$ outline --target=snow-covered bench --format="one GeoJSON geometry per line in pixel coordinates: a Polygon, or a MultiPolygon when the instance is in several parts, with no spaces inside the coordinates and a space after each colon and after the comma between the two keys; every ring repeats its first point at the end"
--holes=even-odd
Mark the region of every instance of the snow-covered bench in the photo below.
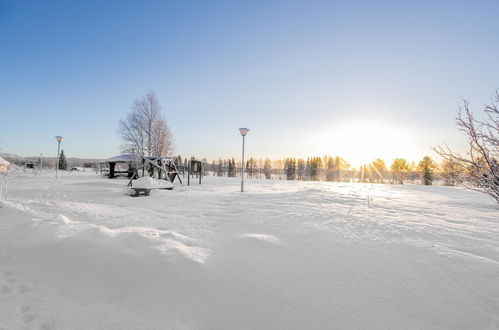
{"type": "Polygon", "coordinates": [[[138,197],[140,195],[148,196],[151,190],[156,189],[161,189],[172,190],[174,185],[170,182],[165,180],[156,180],[152,178],[148,177],[143,177],[136,180],[133,179],[131,188],[132,192],[130,196],[134,197],[138,197]]]}

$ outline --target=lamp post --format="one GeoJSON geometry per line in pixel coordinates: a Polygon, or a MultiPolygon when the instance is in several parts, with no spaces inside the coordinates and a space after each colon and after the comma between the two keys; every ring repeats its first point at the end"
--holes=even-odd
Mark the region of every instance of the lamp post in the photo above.
{"type": "Polygon", "coordinates": [[[241,179],[241,192],[244,192],[244,175],[245,171],[244,156],[245,138],[245,137],[249,131],[249,129],[247,128],[240,128],[239,130],[243,138],[242,143],[242,160],[241,179]]]}
{"type": "Polygon", "coordinates": [[[58,143],[57,161],[56,170],[56,178],[57,178],[59,163],[59,158],[60,154],[59,156],[60,148],[60,143],[65,139],[61,136],[57,136],[55,137],[58,143]]]}

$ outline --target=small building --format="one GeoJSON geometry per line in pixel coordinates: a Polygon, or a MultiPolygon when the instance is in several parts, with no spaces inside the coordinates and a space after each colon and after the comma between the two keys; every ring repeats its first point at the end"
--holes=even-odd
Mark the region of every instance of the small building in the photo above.
{"type": "Polygon", "coordinates": [[[114,178],[121,175],[124,175],[131,178],[137,165],[141,162],[141,157],[135,154],[121,154],[107,159],[105,162],[109,167],[108,174],[108,178],[114,178]]]}

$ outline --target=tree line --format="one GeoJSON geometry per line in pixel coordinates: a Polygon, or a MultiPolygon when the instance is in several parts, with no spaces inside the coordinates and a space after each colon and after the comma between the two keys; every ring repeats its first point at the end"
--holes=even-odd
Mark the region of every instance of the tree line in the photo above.
{"type": "MultiPolygon", "coordinates": [[[[458,164],[447,159],[438,165],[430,156],[425,156],[418,163],[410,162],[403,158],[397,158],[388,166],[383,159],[378,158],[369,163],[356,168],[352,167],[346,160],[339,156],[326,155],[322,157],[296,158],[292,157],[272,160],[268,158],[264,159],[250,158],[245,162],[245,173],[248,178],[307,181],[353,182],[403,184],[408,182],[428,185],[432,185],[434,180],[441,180],[442,184],[452,186],[457,184],[458,164]]],[[[222,177],[235,177],[241,175],[241,162],[236,162],[234,158],[205,162],[205,173],[222,177]]]]}

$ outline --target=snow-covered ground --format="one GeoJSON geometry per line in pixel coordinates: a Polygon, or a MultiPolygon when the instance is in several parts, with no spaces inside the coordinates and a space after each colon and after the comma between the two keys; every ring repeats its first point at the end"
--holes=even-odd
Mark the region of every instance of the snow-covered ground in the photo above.
{"type": "Polygon", "coordinates": [[[51,174],[9,178],[8,200],[0,203],[0,329],[330,329],[499,329],[499,208],[485,195],[451,187],[435,187],[247,180],[245,193],[240,193],[238,179],[205,177],[202,185],[176,186],[174,190],[154,190],[150,196],[133,198],[125,194],[126,180],[109,180],[89,172],[61,174],[59,181],[54,181],[51,174]]]}

